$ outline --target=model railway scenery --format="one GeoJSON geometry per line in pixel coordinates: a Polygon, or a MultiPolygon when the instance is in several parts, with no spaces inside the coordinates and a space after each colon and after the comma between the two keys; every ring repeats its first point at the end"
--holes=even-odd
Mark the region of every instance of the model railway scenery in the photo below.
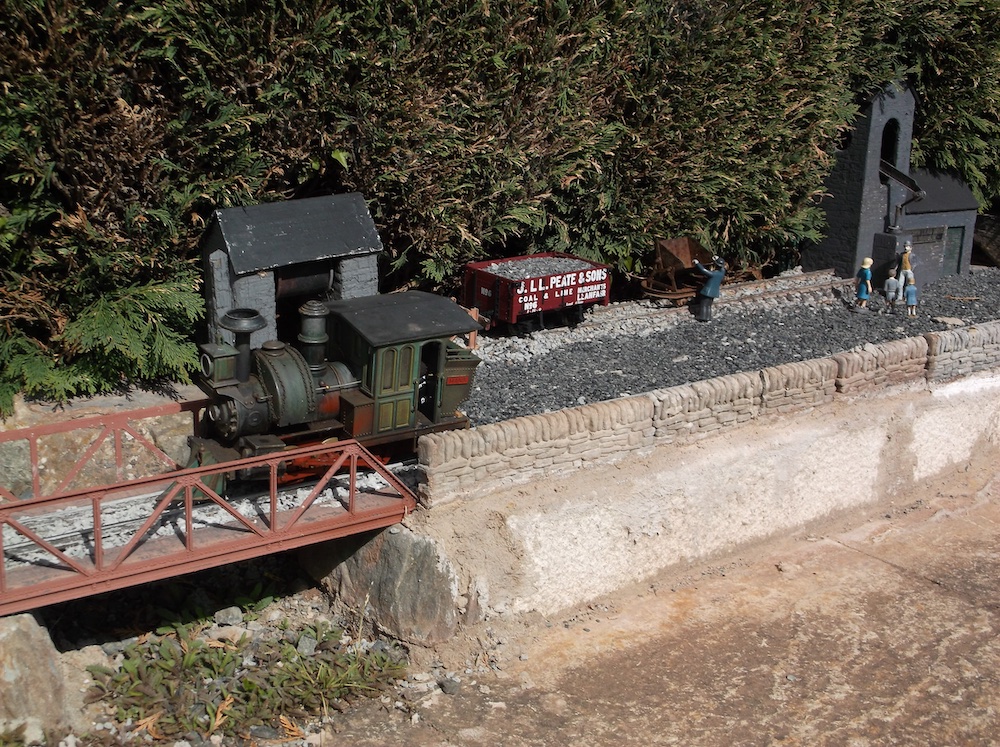
{"type": "Polygon", "coordinates": [[[1000,119],[1000,0],[818,3],[343,2],[9,2],[0,16],[0,737],[0,747],[421,745],[847,743],[991,744],[998,727],[996,670],[995,547],[979,538],[995,525],[1000,412],[1000,119]]]}
{"type": "Polygon", "coordinates": [[[253,307],[230,308],[216,321],[225,338],[201,344],[198,384],[205,398],[147,411],[0,433],[0,451],[11,458],[5,486],[0,486],[0,611],[7,613],[90,594],[95,589],[121,588],[285,548],[366,531],[397,522],[415,507],[414,484],[398,479],[389,460],[413,458],[421,435],[471,425],[461,406],[469,399],[481,359],[469,344],[487,326],[497,334],[524,334],[547,324],[579,324],[588,308],[609,303],[610,268],[562,252],[472,264],[466,270],[468,299],[481,305],[464,308],[445,296],[417,291],[324,300],[322,287],[298,283],[297,321],[287,339],[252,343],[253,334],[276,325],[253,307]],[[167,454],[155,444],[144,421],[177,416],[191,423],[182,453],[167,454]],[[52,450],[72,433],[90,434],[81,453],[61,461],[52,450]]]}
{"type": "MultiPolygon", "coordinates": [[[[221,338],[201,344],[198,383],[205,399],[178,404],[175,412],[131,412],[131,420],[101,419],[0,434],[0,448],[12,457],[6,486],[0,486],[0,610],[6,613],[92,593],[93,588],[118,588],[286,547],[366,530],[399,520],[416,505],[411,489],[381,465],[391,459],[412,458],[422,435],[471,425],[461,406],[469,399],[481,359],[469,345],[485,327],[497,335],[525,334],[546,325],[579,325],[588,309],[610,303],[610,267],[562,253],[544,253],[467,266],[464,307],[441,295],[415,291],[328,300],[322,281],[294,284],[297,322],[286,338],[252,344],[254,333],[277,326],[254,307],[228,308],[217,320],[221,338]],[[145,418],[190,412],[190,430],[183,456],[165,454],[137,424],[145,418]],[[51,451],[71,431],[84,432],[92,434],[82,453],[65,462],[51,451]],[[124,463],[145,463],[145,471],[137,477],[124,463]],[[111,459],[118,467],[110,472],[98,465],[111,459]]],[[[283,280],[275,286],[276,298],[289,286],[283,280]]]]}

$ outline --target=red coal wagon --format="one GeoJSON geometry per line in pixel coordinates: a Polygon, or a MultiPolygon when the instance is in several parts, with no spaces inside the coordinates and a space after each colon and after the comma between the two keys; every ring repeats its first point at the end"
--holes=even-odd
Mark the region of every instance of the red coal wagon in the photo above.
{"type": "Polygon", "coordinates": [[[582,320],[585,309],[596,304],[608,305],[610,286],[610,266],[559,252],[546,252],[495,260],[474,262],[466,265],[463,286],[463,306],[477,308],[486,328],[506,324],[522,332],[531,331],[552,322],[576,323],[582,320]]]}

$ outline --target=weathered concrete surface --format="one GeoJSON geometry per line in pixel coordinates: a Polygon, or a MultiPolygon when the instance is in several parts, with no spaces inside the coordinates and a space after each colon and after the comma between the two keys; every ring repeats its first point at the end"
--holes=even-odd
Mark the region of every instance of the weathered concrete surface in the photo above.
{"type": "Polygon", "coordinates": [[[457,695],[432,694],[405,712],[388,713],[374,704],[349,715],[333,737],[358,747],[389,744],[522,747],[554,744],[719,746],[796,745],[874,747],[884,745],[997,745],[1000,731],[1000,468],[994,459],[976,456],[903,494],[883,496],[876,504],[788,537],[745,547],[737,554],[672,571],[546,619],[535,618],[517,627],[478,626],[432,655],[447,669],[461,673],[474,661],[493,660],[493,671],[464,674],[457,695]]]}
{"type": "MultiPolygon", "coordinates": [[[[433,643],[459,625],[529,613],[551,615],[677,566],[706,559],[889,498],[904,498],[927,481],[964,465],[975,455],[1000,461],[1000,375],[981,374],[946,384],[911,383],[839,400],[813,411],[764,417],[691,443],[664,445],[647,455],[500,491],[488,497],[421,510],[405,521],[408,529],[436,549],[423,551],[436,559],[438,570],[405,587],[409,592],[435,596],[437,601],[424,600],[421,607],[438,611],[420,624],[435,626],[422,634],[411,618],[401,637],[433,643]]],[[[387,571],[370,561],[352,565],[350,585],[332,581],[350,605],[362,604],[370,588],[380,588],[387,571]]],[[[375,615],[391,630],[397,611],[375,607],[375,615]]]]}

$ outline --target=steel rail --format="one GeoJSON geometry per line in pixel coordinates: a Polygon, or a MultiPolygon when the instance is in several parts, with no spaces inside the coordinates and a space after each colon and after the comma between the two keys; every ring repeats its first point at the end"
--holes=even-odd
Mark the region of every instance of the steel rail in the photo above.
{"type": "Polygon", "coordinates": [[[298,447],[273,454],[130,480],[120,484],[24,500],[0,502],[0,616],[179,575],[397,524],[416,507],[416,497],[381,461],[354,441],[298,447]],[[93,544],[88,554],[70,554],[56,547],[41,529],[27,527],[25,521],[69,508],[89,508],[90,524],[81,531],[92,532],[93,544]],[[123,545],[107,546],[102,509],[109,503],[129,496],[144,497],[153,504],[144,522],[123,545]],[[260,500],[269,502],[248,518],[235,509],[216,486],[220,475],[230,479],[248,469],[266,476],[267,494],[261,491],[260,500]],[[299,460],[327,465],[317,481],[293,496],[280,489],[281,476],[299,460]],[[46,562],[10,567],[4,536],[27,540],[47,558],[46,562]],[[184,522],[169,536],[156,536],[154,530],[169,509],[176,513],[180,504],[184,522]],[[230,520],[194,526],[199,507],[211,504],[223,510],[230,520]],[[359,484],[358,470],[367,470],[379,476],[379,486],[359,484]],[[317,500],[329,489],[337,499],[331,506],[317,500]]]}

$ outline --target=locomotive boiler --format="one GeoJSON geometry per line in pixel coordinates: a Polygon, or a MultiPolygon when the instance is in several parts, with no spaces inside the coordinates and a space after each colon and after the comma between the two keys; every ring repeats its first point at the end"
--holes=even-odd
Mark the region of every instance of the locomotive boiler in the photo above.
{"type": "Polygon", "coordinates": [[[346,437],[387,452],[414,451],[418,436],[435,431],[469,426],[467,417],[457,409],[470,393],[478,357],[454,339],[481,329],[468,313],[448,298],[417,291],[333,301],[308,301],[299,308],[300,330],[294,343],[272,340],[252,350],[250,334],[266,325],[260,314],[252,309],[233,309],[223,316],[219,325],[235,334],[235,344],[215,343],[200,345],[201,365],[199,383],[212,402],[207,411],[207,435],[246,457],[275,452],[291,445],[346,437]]]}

